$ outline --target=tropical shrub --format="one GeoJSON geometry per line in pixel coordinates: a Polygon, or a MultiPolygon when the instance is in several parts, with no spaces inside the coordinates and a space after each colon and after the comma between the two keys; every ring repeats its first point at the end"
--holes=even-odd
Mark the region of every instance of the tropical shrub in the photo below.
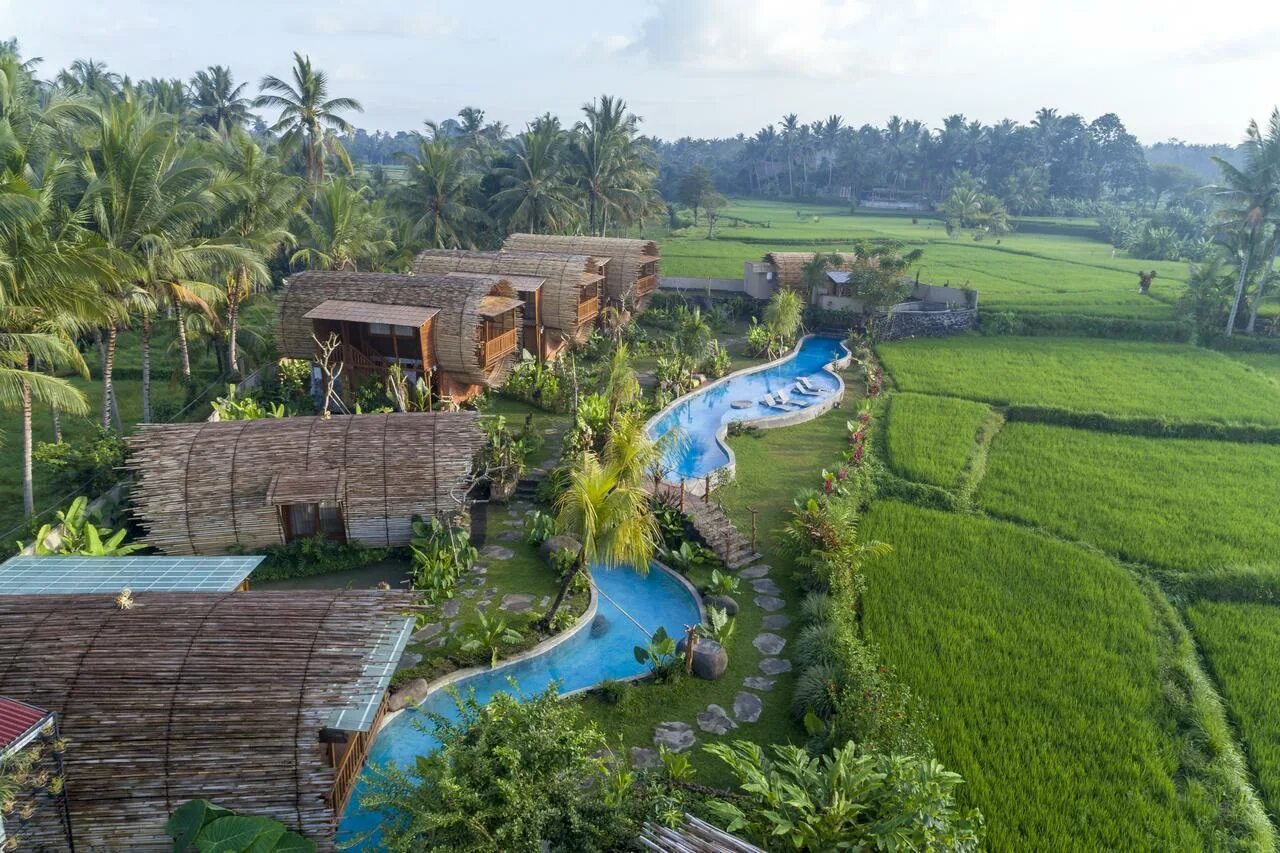
{"type": "Polygon", "coordinates": [[[386,559],[392,552],[389,548],[368,548],[354,542],[339,542],[319,535],[295,540],[265,549],[265,559],[253,572],[251,579],[258,582],[307,577],[358,568],[386,559]]]}
{"type": "Polygon", "coordinates": [[[740,578],[725,572],[716,569],[712,571],[706,591],[713,595],[732,595],[737,593],[740,587],[740,578]]]}
{"type": "Polygon", "coordinates": [[[412,537],[410,543],[412,558],[411,582],[414,589],[425,592],[427,600],[433,603],[453,596],[456,585],[461,576],[474,565],[479,553],[470,542],[469,534],[465,529],[453,526],[438,516],[433,516],[429,521],[415,517],[412,523],[412,537]]]}
{"type": "Polygon", "coordinates": [[[478,615],[478,624],[469,631],[460,648],[465,652],[472,652],[482,650],[490,653],[490,667],[496,666],[502,646],[518,643],[524,638],[519,632],[508,626],[504,617],[480,611],[478,615]]]}
{"type": "MultiPolygon", "coordinates": [[[[795,641],[794,655],[798,663],[803,666],[810,666],[835,663],[840,659],[839,640],[839,632],[835,625],[827,621],[817,621],[802,628],[795,641]]],[[[812,593],[806,598],[806,602],[815,595],[824,596],[820,593],[812,593]]]]}
{"type": "Polygon", "coordinates": [[[709,606],[706,611],[706,621],[699,626],[699,634],[720,644],[725,647],[733,636],[737,621],[723,609],[715,606],[709,606]]]}
{"type": "Polygon", "coordinates": [[[540,510],[535,510],[525,518],[524,527],[526,540],[530,545],[538,546],[556,534],[556,526],[554,517],[540,510]]]}
{"type": "Polygon", "coordinates": [[[655,680],[661,684],[675,679],[680,674],[680,662],[675,639],[669,636],[664,627],[659,626],[648,640],[645,646],[634,646],[634,655],[637,662],[648,666],[655,680]]]}
{"type": "Polygon", "coordinates": [[[731,358],[727,349],[721,346],[718,341],[713,340],[710,344],[707,353],[697,367],[699,372],[713,379],[726,376],[731,365],[731,358]]]}
{"type": "Polygon", "coordinates": [[[34,551],[36,555],[72,555],[110,557],[126,556],[143,549],[145,545],[141,543],[123,544],[128,531],[124,529],[117,531],[97,527],[87,515],[88,499],[84,496],[78,496],[65,510],[56,511],[56,524],[44,524],[38,531],[34,540],[34,551]],[[59,528],[59,543],[51,548],[46,543],[55,528],[59,528]]]}
{"type": "Polygon", "coordinates": [[[211,406],[219,421],[235,421],[286,417],[287,413],[284,404],[279,402],[265,402],[252,395],[242,397],[238,396],[234,385],[229,385],[227,395],[213,400],[211,406]]]}
{"type": "MultiPolygon", "coordinates": [[[[791,708],[794,717],[799,720],[805,720],[811,715],[822,721],[828,721],[836,715],[840,708],[840,697],[845,675],[841,667],[833,662],[811,664],[803,669],[796,681],[793,691],[791,708]]],[[[822,726],[813,726],[821,733],[822,726]]]]}
{"type": "Polygon", "coordinates": [[[188,801],[176,810],[165,824],[165,832],[174,839],[173,849],[176,853],[197,850],[201,853],[309,853],[316,850],[315,843],[290,830],[277,820],[259,816],[241,816],[204,799],[188,801]]]}
{"type": "Polygon", "coordinates": [[[82,491],[92,494],[103,494],[123,479],[126,449],[124,440],[111,431],[105,430],[98,426],[93,438],[66,440],[57,443],[39,442],[33,450],[33,461],[48,471],[50,488],[59,493],[82,491]]]}

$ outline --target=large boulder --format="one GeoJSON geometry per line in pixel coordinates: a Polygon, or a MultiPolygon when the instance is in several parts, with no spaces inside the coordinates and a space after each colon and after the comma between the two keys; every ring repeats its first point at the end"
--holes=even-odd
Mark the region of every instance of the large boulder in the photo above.
{"type": "Polygon", "coordinates": [[[575,539],[563,534],[549,537],[539,548],[539,555],[550,565],[553,555],[560,550],[567,550],[575,554],[581,546],[575,539]]]}
{"type": "MultiPolygon", "coordinates": [[[[699,638],[694,649],[693,656],[692,671],[695,676],[708,680],[716,680],[723,676],[727,668],[728,662],[727,652],[719,643],[709,639],[699,638]]],[[[686,639],[682,638],[677,645],[678,652],[683,656],[687,645],[686,639]]]]}
{"type": "Polygon", "coordinates": [[[727,595],[706,595],[703,600],[706,607],[710,608],[715,607],[725,611],[728,616],[736,616],[739,611],[739,605],[735,599],[727,595]]]}
{"type": "Polygon", "coordinates": [[[396,689],[390,696],[388,700],[388,710],[397,711],[409,706],[418,704],[425,698],[428,688],[428,682],[422,677],[409,680],[396,689]]]}

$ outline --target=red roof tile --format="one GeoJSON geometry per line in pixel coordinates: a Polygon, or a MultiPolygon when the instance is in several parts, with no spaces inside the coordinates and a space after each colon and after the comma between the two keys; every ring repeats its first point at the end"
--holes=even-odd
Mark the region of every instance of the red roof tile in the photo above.
{"type": "Polygon", "coordinates": [[[0,696],[0,756],[12,745],[21,740],[33,730],[39,728],[50,715],[48,712],[27,704],[0,696]]]}

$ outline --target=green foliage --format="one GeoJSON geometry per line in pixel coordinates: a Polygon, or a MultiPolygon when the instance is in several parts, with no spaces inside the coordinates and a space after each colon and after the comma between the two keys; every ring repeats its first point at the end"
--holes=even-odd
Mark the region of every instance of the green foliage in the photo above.
{"type": "Polygon", "coordinates": [[[734,801],[712,800],[707,809],[732,832],[741,832],[754,841],[780,850],[823,851],[842,849],[897,849],[975,851],[980,845],[983,821],[980,812],[958,808],[955,795],[963,780],[934,760],[863,752],[854,744],[846,744],[829,755],[814,758],[798,746],[774,745],[769,759],[759,745],[745,741],[709,744],[704,749],[724,762],[735,776],[745,797],[734,801]]]}
{"type": "Polygon", "coordinates": [[[706,621],[699,626],[699,634],[712,640],[726,647],[732,638],[736,625],[736,619],[729,616],[726,610],[711,605],[706,612],[706,621]]]}
{"type": "Polygon", "coordinates": [[[985,312],[979,314],[980,329],[984,335],[1082,337],[1175,343],[1191,343],[1195,335],[1194,326],[1187,322],[1163,319],[1155,320],[1125,317],[1102,317],[1077,313],[985,312]]]}
{"type": "Polygon", "coordinates": [[[693,780],[695,772],[689,757],[680,753],[673,752],[664,745],[659,746],[659,756],[663,766],[663,774],[667,780],[677,783],[687,783],[693,780]]]}
{"type": "Polygon", "coordinates": [[[120,437],[97,426],[94,436],[85,439],[73,438],[59,442],[39,442],[33,450],[33,460],[47,471],[50,488],[59,493],[81,490],[94,495],[105,493],[123,479],[122,467],[125,463],[126,445],[120,437]]]}
{"type": "Polygon", "coordinates": [[[533,429],[533,414],[529,413],[519,431],[508,428],[506,417],[499,415],[481,420],[481,427],[485,435],[485,441],[480,454],[480,463],[489,478],[496,483],[509,484],[518,480],[524,473],[529,456],[537,451],[542,446],[542,436],[533,429]]]}
{"type": "Polygon", "coordinates": [[[738,577],[718,569],[713,569],[706,590],[711,595],[733,595],[737,593],[740,587],[740,581],[738,577]]]}
{"type": "Polygon", "coordinates": [[[1099,433],[1047,425],[1008,423],[992,444],[985,477],[976,494],[979,505],[1001,516],[1034,524],[1072,540],[1087,541],[1125,559],[1190,572],[1237,564],[1280,570],[1275,548],[1273,509],[1280,496],[1280,447],[1272,445],[1141,437],[1099,433]]]}
{"type": "Polygon", "coordinates": [[[958,395],[991,403],[1051,408],[1074,413],[1101,412],[1111,416],[1162,418],[1174,423],[1255,424],[1280,425],[1280,386],[1219,353],[1170,344],[1070,339],[968,337],[888,343],[877,349],[899,390],[941,395],[958,395]]]}
{"type": "Polygon", "coordinates": [[[1005,523],[879,501],[867,515],[868,533],[894,541],[894,553],[875,562],[863,609],[863,628],[903,679],[934,712],[927,724],[940,758],[964,776],[973,801],[986,813],[990,844],[999,849],[1080,847],[1198,849],[1208,844],[1205,834],[1216,832],[1218,802],[1204,802],[1194,749],[1196,735],[1167,704],[1158,623],[1146,597],[1127,573],[1102,557],[1005,523]],[[1080,785],[1080,768],[1087,768],[1089,784],[1080,785]]]}
{"type": "Polygon", "coordinates": [[[478,622],[468,633],[461,646],[462,651],[471,652],[482,650],[490,653],[490,667],[497,666],[499,654],[503,646],[521,642],[524,636],[508,625],[504,617],[479,611],[477,615],[478,622]]]}
{"type": "Polygon", "coordinates": [[[829,621],[829,608],[824,615],[816,619],[811,616],[815,601],[821,601],[825,596],[821,593],[810,593],[805,600],[808,607],[805,612],[806,618],[812,622],[801,629],[794,642],[794,657],[801,666],[812,666],[820,664],[834,664],[840,660],[840,634],[836,625],[829,621]]]}
{"type": "Polygon", "coordinates": [[[530,545],[538,546],[556,534],[556,526],[554,517],[540,510],[535,510],[525,518],[524,527],[526,540],[530,545]]]}
{"type": "Polygon", "coordinates": [[[757,357],[775,359],[787,352],[794,346],[803,323],[804,303],[799,294],[792,290],[776,289],[765,306],[760,322],[753,317],[747,333],[747,350],[757,357]]]}
{"type": "Polygon", "coordinates": [[[457,582],[476,562],[478,551],[470,542],[469,532],[462,528],[454,526],[439,516],[433,516],[429,521],[415,517],[412,523],[412,537],[410,543],[412,558],[411,582],[414,589],[425,592],[427,600],[433,603],[453,596],[457,582]]]}
{"type": "Polygon", "coordinates": [[[801,616],[808,623],[819,623],[828,621],[831,617],[833,605],[832,597],[828,592],[814,591],[808,593],[801,602],[801,616]]]}
{"type": "Polygon", "coordinates": [[[677,652],[677,641],[666,633],[665,627],[659,626],[644,646],[635,646],[633,651],[636,662],[648,666],[656,682],[663,683],[673,680],[679,676],[681,660],[677,652]]]}
{"type": "Polygon", "coordinates": [[[617,706],[623,706],[631,694],[631,686],[629,682],[615,679],[609,679],[598,685],[593,692],[601,701],[608,705],[617,706]]]}
{"type": "Polygon", "coordinates": [[[36,555],[43,556],[52,554],[109,557],[123,557],[143,549],[145,545],[141,543],[123,544],[128,531],[124,529],[116,531],[98,527],[87,515],[88,497],[78,496],[66,509],[56,512],[56,523],[43,525],[37,532],[34,541],[34,551],[36,555]],[[60,535],[58,544],[51,548],[46,544],[50,535],[58,526],[60,535]]]}
{"type": "MultiPolygon", "coordinates": [[[[663,562],[680,573],[686,575],[692,570],[705,565],[715,564],[719,565],[720,561],[711,550],[697,543],[682,539],[676,547],[659,546],[658,551],[659,556],[663,562]]],[[[714,575],[717,570],[712,570],[714,575]]]]}
{"type": "Polygon", "coordinates": [[[353,542],[338,542],[322,536],[296,539],[286,544],[271,546],[265,550],[265,559],[253,572],[251,581],[260,582],[309,577],[357,568],[387,559],[392,550],[385,548],[368,548],[353,542]]]}
{"type": "Polygon", "coordinates": [[[229,385],[227,395],[214,400],[211,405],[219,420],[224,421],[250,420],[268,418],[284,418],[287,414],[284,404],[279,402],[269,402],[265,403],[254,396],[238,397],[234,385],[229,385]]]}
{"type": "Polygon", "coordinates": [[[974,448],[974,442],[980,427],[989,415],[989,407],[983,404],[954,398],[898,393],[893,396],[888,407],[886,438],[886,461],[890,467],[905,477],[946,488],[956,485],[974,448]]]}
{"type": "Polygon", "coordinates": [[[313,853],[316,849],[315,843],[288,829],[277,820],[258,816],[239,816],[206,800],[200,799],[187,802],[174,811],[165,826],[165,832],[174,839],[173,853],[185,853],[190,850],[197,850],[201,853],[313,853]]]}
{"type": "Polygon", "coordinates": [[[512,370],[504,382],[500,392],[504,395],[524,401],[550,412],[562,413],[570,410],[572,387],[571,383],[564,383],[557,369],[530,356],[521,360],[512,370]]]}

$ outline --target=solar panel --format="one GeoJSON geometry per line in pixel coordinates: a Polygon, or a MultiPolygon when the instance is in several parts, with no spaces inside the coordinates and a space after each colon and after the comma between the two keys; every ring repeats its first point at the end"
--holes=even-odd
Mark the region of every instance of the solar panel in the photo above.
{"type": "Polygon", "coordinates": [[[16,556],[0,565],[0,595],[117,593],[127,587],[133,592],[230,592],[240,586],[264,557],[260,556],[208,557],[129,556],[121,557],[50,556],[16,556]]]}
{"type": "Polygon", "coordinates": [[[383,696],[388,687],[414,627],[415,621],[412,617],[388,623],[387,627],[381,634],[362,671],[361,685],[369,685],[373,688],[364,695],[355,697],[343,707],[335,710],[330,714],[327,727],[343,731],[358,731],[365,732],[371,729],[383,696]]]}

